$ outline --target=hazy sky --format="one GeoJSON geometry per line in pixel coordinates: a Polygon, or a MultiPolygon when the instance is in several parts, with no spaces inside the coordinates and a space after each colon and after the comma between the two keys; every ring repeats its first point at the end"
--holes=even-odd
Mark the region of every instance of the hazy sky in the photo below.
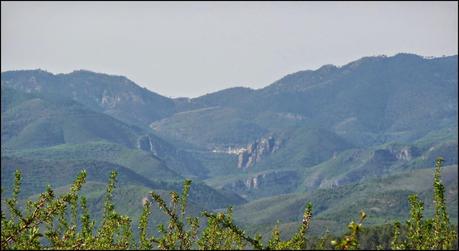
{"type": "Polygon", "coordinates": [[[79,69],[126,76],[140,85],[166,96],[182,96],[193,97],[233,86],[263,87],[288,74],[301,70],[316,69],[325,64],[342,65],[364,56],[385,54],[390,56],[400,52],[416,53],[425,56],[436,56],[458,54],[458,2],[453,2],[1,2],[1,70],[34,69],[40,68],[55,73],[66,73],[79,69]]]}

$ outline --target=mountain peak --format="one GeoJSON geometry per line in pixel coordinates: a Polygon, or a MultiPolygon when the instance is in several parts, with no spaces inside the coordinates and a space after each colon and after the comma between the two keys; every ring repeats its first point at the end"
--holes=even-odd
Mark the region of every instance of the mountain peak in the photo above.
{"type": "Polygon", "coordinates": [[[315,71],[322,73],[327,73],[332,71],[340,69],[338,67],[332,64],[327,64],[320,67],[320,68],[315,71]]]}
{"type": "Polygon", "coordinates": [[[54,74],[45,70],[39,68],[37,69],[33,69],[15,70],[1,72],[2,78],[5,76],[17,76],[21,75],[23,76],[28,75],[26,76],[34,75],[53,76],[54,76],[54,74]]]}
{"type": "Polygon", "coordinates": [[[73,75],[90,76],[94,76],[107,77],[117,79],[121,79],[131,82],[133,82],[126,77],[121,75],[110,74],[92,71],[90,70],[81,69],[79,70],[75,70],[67,74],[58,74],[61,75],[68,75],[72,76],[73,75]]]}

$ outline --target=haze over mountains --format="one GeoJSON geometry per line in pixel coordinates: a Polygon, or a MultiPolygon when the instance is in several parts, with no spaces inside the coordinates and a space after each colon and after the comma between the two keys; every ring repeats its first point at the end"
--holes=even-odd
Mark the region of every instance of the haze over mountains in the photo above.
{"type": "MultiPolygon", "coordinates": [[[[53,74],[40,70],[7,71],[1,73],[1,135],[2,187],[9,193],[15,168],[24,170],[24,196],[32,196],[44,190],[46,183],[61,187],[67,186],[82,168],[88,169],[88,178],[94,188],[91,199],[93,211],[100,207],[100,198],[110,170],[115,169],[120,173],[120,201],[131,201],[123,210],[132,215],[140,213],[142,199],[151,188],[167,191],[180,189],[180,181],[186,178],[194,179],[191,191],[192,213],[201,208],[216,209],[235,204],[235,220],[259,230],[281,217],[281,227],[288,229],[289,223],[300,218],[306,201],[312,199],[319,222],[315,229],[321,232],[324,227],[333,228],[336,222],[346,222],[358,213],[357,205],[369,212],[370,224],[380,224],[392,218],[406,218],[408,211],[406,200],[408,194],[417,192],[428,198],[433,162],[438,155],[445,158],[444,178],[453,222],[457,225],[458,85],[458,55],[430,59],[411,54],[398,54],[392,57],[365,57],[341,67],[326,65],[318,69],[292,73],[261,89],[236,87],[194,98],[167,98],[139,86],[126,78],[81,70],[66,74],[53,74]],[[263,216],[252,215],[262,209],[263,216]]],[[[428,211],[432,202],[425,200],[428,211]]]]}

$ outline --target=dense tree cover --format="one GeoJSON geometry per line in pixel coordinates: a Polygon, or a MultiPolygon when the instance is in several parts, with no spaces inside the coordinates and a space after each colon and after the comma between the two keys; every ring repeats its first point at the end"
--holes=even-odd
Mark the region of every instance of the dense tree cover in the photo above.
{"type": "MultiPolygon", "coordinates": [[[[78,194],[86,180],[86,170],[79,174],[68,193],[57,197],[50,186],[36,201],[27,201],[25,211],[17,205],[21,182],[21,173],[17,170],[12,196],[4,201],[9,211],[5,212],[3,204],[1,215],[1,249],[168,249],[248,249],[340,249],[347,250],[363,248],[361,241],[366,245],[375,236],[365,232],[362,225],[367,215],[361,210],[359,222],[352,221],[348,226],[349,230],[345,235],[335,238],[329,232],[318,238],[308,238],[306,235],[312,219],[312,204],[308,203],[305,208],[302,221],[297,230],[288,240],[281,240],[278,225],[273,229],[271,238],[267,241],[263,241],[260,235],[251,236],[233,222],[231,207],[225,212],[211,212],[203,211],[201,217],[186,216],[187,201],[191,184],[191,180],[185,180],[182,193],[171,192],[169,206],[160,195],[153,191],[151,197],[169,218],[168,225],[157,225],[158,234],[152,235],[148,227],[151,205],[149,201],[145,201],[143,211],[138,224],[139,236],[135,239],[132,228],[132,220],[116,211],[113,202],[113,190],[115,189],[117,173],[113,171],[108,182],[104,203],[103,217],[99,225],[91,218],[86,203],[86,198],[78,194]]],[[[443,159],[436,159],[434,178],[434,197],[435,211],[432,219],[423,219],[423,202],[415,195],[409,196],[410,210],[410,218],[403,224],[395,222],[391,228],[392,232],[389,245],[379,245],[375,248],[408,249],[451,249],[457,246],[457,234],[450,223],[446,208],[444,196],[445,190],[440,178],[440,170],[443,159]]]]}

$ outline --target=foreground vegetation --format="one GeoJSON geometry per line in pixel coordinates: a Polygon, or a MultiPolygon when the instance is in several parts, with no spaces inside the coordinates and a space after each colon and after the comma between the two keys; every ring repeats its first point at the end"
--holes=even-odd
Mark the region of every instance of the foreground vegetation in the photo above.
{"type": "MultiPolygon", "coordinates": [[[[273,229],[271,238],[267,241],[263,241],[260,235],[250,236],[233,222],[231,207],[225,212],[202,212],[200,217],[185,216],[187,201],[191,183],[190,179],[184,182],[182,193],[170,192],[170,204],[155,192],[151,192],[151,197],[169,218],[168,225],[157,225],[157,234],[152,235],[149,225],[151,210],[151,203],[145,199],[143,211],[138,224],[139,235],[135,236],[130,218],[117,212],[114,207],[112,195],[115,188],[117,173],[112,171],[106,191],[102,220],[97,224],[90,216],[85,197],[78,194],[86,180],[86,170],[79,174],[68,193],[57,197],[50,186],[36,201],[27,201],[23,211],[19,205],[18,196],[20,191],[21,173],[17,170],[12,197],[5,200],[9,212],[5,212],[3,204],[1,215],[1,249],[205,249],[296,249],[357,249],[361,247],[359,241],[363,229],[362,225],[367,216],[362,210],[358,222],[352,221],[348,226],[349,231],[342,237],[336,238],[327,232],[320,238],[308,238],[307,234],[313,215],[312,205],[308,203],[304,210],[303,218],[296,232],[287,240],[282,240],[278,225],[273,229]]],[[[403,224],[397,222],[393,223],[390,248],[395,250],[406,249],[450,249],[457,248],[457,234],[450,223],[446,208],[444,195],[445,190],[440,178],[440,171],[443,159],[436,159],[433,186],[435,211],[432,218],[424,219],[424,203],[414,194],[408,198],[410,205],[410,218],[403,224]]]]}

